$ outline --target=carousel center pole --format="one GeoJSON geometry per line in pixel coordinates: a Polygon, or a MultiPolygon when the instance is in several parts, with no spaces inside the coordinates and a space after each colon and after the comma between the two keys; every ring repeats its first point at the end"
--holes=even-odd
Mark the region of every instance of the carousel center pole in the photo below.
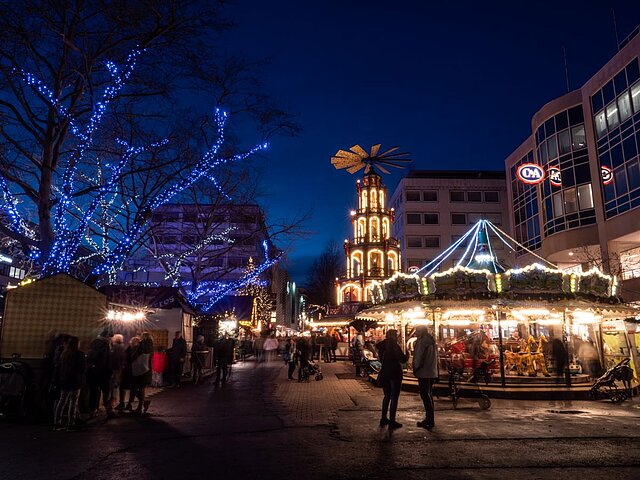
{"type": "Polygon", "coordinates": [[[504,356],[504,351],[502,331],[501,324],[501,310],[500,305],[497,305],[496,312],[495,312],[497,320],[498,329],[499,351],[500,372],[501,376],[501,386],[504,388],[506,385],[505,373],[504,356]]]}

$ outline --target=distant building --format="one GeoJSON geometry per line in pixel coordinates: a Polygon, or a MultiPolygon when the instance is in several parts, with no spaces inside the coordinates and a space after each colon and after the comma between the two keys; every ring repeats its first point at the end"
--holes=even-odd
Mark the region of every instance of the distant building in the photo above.
{"type": "MultiPolygon", "coordinates": [[[[640,299],[640,242],[640,167],[640,36],[637,28],[634,34],[621,43],[619,52],[580,88],[548,102],[533,116],[531,134],[505,161],[508,178],[509,209],[515,238],[530,250],[567,269],[584,269],[597,264],[623,277],[622,294],[626,299],[640,299]]],[[[532,258],[526,250],[519,250],[519,256],[532,258]]]]}
{"type": "MultiPolygon", "coordinates": [[[[152,241],[148,248],[140,250],[128,260],[120,278],[121,282],[132,284],[161,285],[171,286],[175,281],[160,264],[159,257],[169,258],[168,264],[206,238],[219,235],[192,255],[186,256],[184,261],[178,269],[180,282],[201,282],[205,281],[230,282],[240,279],[245,275],[251,257],[257,266],[265,260],[263,242],[267,241],[270,257],[275,255],[275,247],[271,244],[267,230],[263,213],[259,206],[250,204],[238,205],[166,204],[155,210],[151,221],[152,241]],[[228,237],[233,243],[227,241],[222,237],[228,237]]],[[[267,288],[273,294],[282,290],[278,279],[273,278],[274,270],[263,275],[269,284],[267,288]]],[[[287,316],[282,314],[273,317],[282,321],[286,320],[287,316]]]]}
{"type": "MultiPolygon", "coordinates": [[[[390,234],[398,239],[402,257],[402,271],[412,273],[433,260],[468,231],[471,226],[481,219],[487,219],[501,229],[508,229],[508,218],[505,173],[501,171],[418,170],[409,172],[399,183],[391,198],[390,203],[396,213],[396,220],[393,224],[390,234]]],[[[500,241],[495,242],[497,260],[503,265],[513,265],[513,253],[500,241]]],[[[462,256],[467,243],[463,243],[447,263],[442,265],[440,269],[446,269],[455,265],[462,256]]]]}

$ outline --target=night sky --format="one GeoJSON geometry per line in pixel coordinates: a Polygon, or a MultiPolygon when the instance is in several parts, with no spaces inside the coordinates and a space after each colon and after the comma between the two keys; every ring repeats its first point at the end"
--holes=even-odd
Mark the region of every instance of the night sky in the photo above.
{"type": "MultiPolygon", "coordinates": [[[[640,23],[638,1],[534,1],[486,2],[376,1],[352,0],[312,2],[310,1],[239,1],[229,12],[238,26],[227,38],[233,50],[252,58],[269,58],[273,61],[265,70],[264,83],[281,104],[297,114],[302,133],[296,138],[275,138],[266,157],[265,185],[270,194],[260,200],[270,218],[291,217],[311,209],[312,218],[305,227],[313,232],[308,238],[296,241],[289,252],[288,269],[296,282],[304,282],[309,265],[331,238],[340,244],[349,234],[349,211],[355,206],[355,176],[333,168],[329,159],[337,150],[358,143],[366,148],[378,142],[387,148],[396,145],[411,153],[411,169],[504,169],[504,159],[531,133],[531,116],[547,102],[567,92],[562,47],[566,49],[571,90],[580,87],[618,50],[611,8],[615,9],[619,39],[623,38],[640,23]]],[[[384,178],[391,194],[403,173],[384,178]]]]}

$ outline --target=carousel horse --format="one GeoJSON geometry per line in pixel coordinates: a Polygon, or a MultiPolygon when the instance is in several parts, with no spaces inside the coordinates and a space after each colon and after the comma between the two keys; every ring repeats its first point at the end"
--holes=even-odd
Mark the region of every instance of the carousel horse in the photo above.
{"type": "Polygon", "coordinates": [[[518,376],[524,375],[525,367],[526,363],[526,357],[530,355],[525,353],[519,352],[514,352],[510,350],[504,350],[504,361],[505,367],[507,371],[516,370],[518,376]]]}
{"type": "Polygon", "coordinates": [[[525,350],[528,353],[525,360],[529,376],[537,376],[538,371],[541,371],[545,377],[550,377],[550,374],[547,369],[544,355],[542,350],[544,344],[548,343],[548,339],[542,334],[540,334],[538,340],[538,341],[530,334],[527,340],[525,350]]]}

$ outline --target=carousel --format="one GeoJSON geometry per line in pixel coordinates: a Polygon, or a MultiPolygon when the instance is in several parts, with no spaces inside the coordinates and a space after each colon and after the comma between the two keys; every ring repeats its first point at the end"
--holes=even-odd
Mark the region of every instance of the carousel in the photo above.
{"type": "MultiPolygon", "coordinates": [[[[372,290],[374,306],[359,313],[357,319],[375,323],[379,329],[397,328],[405,349],[411,353],[416,325],[428,325],[439,347],[439,386],[446,385],[448,377],[455,375],[464,382],[482,386],[483,392],[495,396],[513,397],[517,396],[532,397],[588,394],[608,370],[619,364],[628,364],[633,389],[637,387],[637,366],[640,360],[640,331],[637,327],[638,310],[618,297],[616,278],[605,274],[594,268],[586,272],[565,272],[518,244],[506,233],[486,220],[480,220],[461,238],[414,275],[398,273],[391,278],[375,285],[372,290]],[[524,249],[540,261],[521,268],[506,269],[498,262],[492,242],[498,240],[513,250],[524,249]],[[462,256],[453,267],[445,271],[438,271],[455,250],[458,256],[462,245],[466,245],[462,256]]],[[[418,384],[409,369],[405,374],[405,385],[418,384]]]]}

